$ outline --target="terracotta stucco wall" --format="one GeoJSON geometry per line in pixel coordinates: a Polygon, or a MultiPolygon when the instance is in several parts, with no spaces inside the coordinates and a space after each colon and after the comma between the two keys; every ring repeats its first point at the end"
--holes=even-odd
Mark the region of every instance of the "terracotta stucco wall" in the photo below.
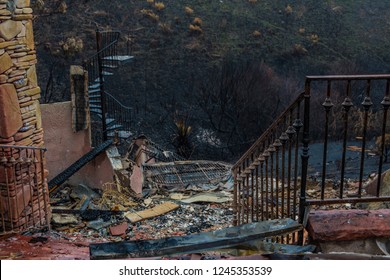
{"type": "MultiPolygon", "coordinates": [[[[74,133],[72,129],[72,114],[71,101],[51,104],[44,104],[41,106],[42,118],[42,122],[45,129],[45,145],[48,150],[46,158],[47,162],[47,167],[49,171],[49,180],[57,175],[89,151],[91,150],[90,139],[90,129],[84,130],[74,133]]],[[[113,169],[104,151],[100,155],[85,166],[70,178],[69,183],[74,184],[82,183],[94,188],[101,188],[104,183],[113,182],[113,169]]]]}

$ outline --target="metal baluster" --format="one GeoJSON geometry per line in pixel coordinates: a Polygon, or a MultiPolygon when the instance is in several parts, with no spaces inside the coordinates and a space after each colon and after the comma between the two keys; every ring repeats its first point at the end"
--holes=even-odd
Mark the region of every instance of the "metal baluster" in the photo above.
{"type": "Polygon", "coordinates": [[[265,216],[268,221],[269,217],[269,193],[268,172],[268,160],[270,156],[268,149],[267,148],[263,154],[263,155],[265,159],[265,191],[266,189],[265,198],[265,208],[266,206],[265,216]]]}
{"type": "Polygon", "coordinates": [[[286,148],[286,144],[289,138],[288,137],[287,133],[283,132],[279,138],[282,144],[282,168],[281,166],[282,174],[282,191],[281,214],[281,218],[284,218],[285,212],[285,158],[286,148]]]}
{"type": "MultiPolygon", "coordinates": [[[[377,192],[377,194],[376,192],[378,198],[380,196],[380,192],[381,180],[383,164],[385,148],[386,127],[387,123],[388,110],[390,106],[390,79],[388,79],[387,82],[385,95],[381,103],[383,110],[382,132],[381,134],[382,138],[381,137],[380,156],[378,171],[377,192]]],[[[387,154],[386,157],[384,158],[387,158],[387,154]]]]}
{"type": "Polygon", "coordinates": [[[362,103],[362,105],[364,109],[364,118],[363,131],[362,148],[360,166],[359,182],[358,197],[361,197],[364,168],[364,164],[366,147],[367,130],[368,118],[369,111],[371,107],[373,104],[370,97],[371,84],[371,80],[367,80],[366,93],[366,95],[362,103]]]}
{"type": "Polygon", "coordinates": [[[265,158],[262,153],[259,157],[260,165],[260,175],[261,183],[260,185],[261,189],[260,194],[261,192],[261,218],[262,222],[264,219],[264,164],[265,158]]]}
{"type": "Polygon", "coordinates": [[[274,196],[274,169],[273,171],[274,165],[273,163],[274,159],[274,154],[276,150],[272,143],[268,149],[268,150],[270,154],[270,182],[271,206],[271,219],[275,219],[274,212],[274,203],[275,205],[274,196]]]}
{"type": "Polygon", "coordinates": [[[321,192],[321,200],[325,199],[324,198],[325,187],[326,179],[326,172],[327,156],[328,144],[329,124],[329,114],[332,107],[334,106],[332,102],[330,97],[331,93],[331,82],[329,79],[327,86],[327,95],[325,100],[323,104],[321,105],[324,107],[325,111],[325,129],[323,155],[322,173],[321,192]]]}
{"type": "Polygon", "coordinates": [[[339,198],[342,199],[343,198],[344,184],[345,171],[346,159],[346,153],[348,133],[349,118],[348,120],[350,110],[353,105],[351,98],[350,99],[351,93],[351,80],[348,80],[347,87],[347,96],[342,104],[344,111],[344,123],[343,144],[342,156],[341,169],[340,187],[340,191],[339,198]]]}
{"type": "Polygon", "coordinates": [[[276,192],[276,218],[279,218],[279,187],[280,183],[279,172],[279,154],[280,148],[282,145],[282,144],[278,138],[277,138],[274,143],[273,145],[274,145],[276,152],[276,187],[277,185],[276,192]]]}

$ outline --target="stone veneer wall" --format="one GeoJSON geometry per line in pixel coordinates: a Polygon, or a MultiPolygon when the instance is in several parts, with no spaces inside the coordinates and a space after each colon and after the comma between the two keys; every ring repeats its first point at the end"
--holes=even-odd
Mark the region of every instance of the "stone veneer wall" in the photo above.
{"type": "MultiPolygon", "coordinates": [[[[40,88],[38,87],[35,63],[37,63],[32,24],[32,10],[30,7],[30,0],[0,0],[0,145],[32,146],[39,147],[44,147],[43,136],[43,132],[39,102],[40,94],[40,88]]],[[[36,181],[34,188],[45,200],[45,205],[41,204],[40,211],[49,212],[47,185],[47,179],[36,181]]],[[[21,228],[23,223],[29,223],[26,218],[23,222],[17,220],[14,224],[21,228]]],[[[35,175],[46,178],[47,172],[42,175],[40,170],[35,170],[35,175]]],[[[0,183],[4,187],[5,181],[3,168],[3,177],[0,173],[0,183]]],[[[15,186],[27,184],[23,182],[16,182],[15,186]]]]}

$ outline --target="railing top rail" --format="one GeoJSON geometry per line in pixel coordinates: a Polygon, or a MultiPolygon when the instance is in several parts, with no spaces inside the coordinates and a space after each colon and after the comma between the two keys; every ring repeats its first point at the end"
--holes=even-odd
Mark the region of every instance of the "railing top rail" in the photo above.
{"type": "Polygon", "coordinates": [[[390,74],[374,74],[370,75],[342,75],[314,76],[306,76],[306,80],[309,81],[331,80],[379,80],[390,79],[390,74]]]}
{"type": "Polygon", "coordinates": [[[25,149],[40,150],[47,151],[47,148],[43,147],[28,146],[24,146],[8,145],[0,145],[0,148],[8,148],[21,149],[25,149]]]}
{"type": "Polygon", "coordinates": [[[107,96],[115,101],[116,101],[116,103],[125,109],[132,110],[132,108],[127,106],[126,106],[111,94],[109,92],[105,91],[106,96],[107,96]]]}
{"type": "Polygon", "coordinates": [[[297,104],[303,100],[305,92],[301,92],[296,99],[292,102],[290,106],[284,110],[282,114],[279,115],[279,116],[259,138],[252,145],[241,157],[232,167],[232,170],[235,169],[247,159],[249,155],[251,155],[256,149],[264,139],[283,119],[297,104]]]}
{"type": "Polygon", "coordinates": [[[85,65],[90,61],[91,61],[96,57],[105,51],[110,48],[118,42],[118,39],[115,40],[101,49],[100,51],[95,53],[95,54],[89,57],[84,61],[84,65],[85,65]]]}

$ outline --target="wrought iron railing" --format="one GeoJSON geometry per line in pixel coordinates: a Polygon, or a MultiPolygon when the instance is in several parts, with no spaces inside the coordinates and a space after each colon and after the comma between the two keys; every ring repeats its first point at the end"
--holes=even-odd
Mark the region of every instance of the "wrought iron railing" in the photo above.
{"type": "MultiPolygon", "coordinates": [[[[390,201],[390,196],[381,192],[380,185],[387,144],[386,136],[389,132],[388,109],[390,105],[389,87],[390,75],[372,75],[358,76],[310,76],[306,78],[305,90],[260,137],[232,168],[234,176],[234,221],[236,225],[256,221],[289,217],[304,224],[305,218],[310,206],[367,202],[390,201]],[[368,194],[363,186],[368,173],[372,172],[366,163],[369,140],[376,136],[381,136],[377,150],[378,155],[376,166],[376,172],[379,176],[376,187],[376,195],[368,194]],[[322,145],[320,169],[316,170],[309,160],[309,148],[311,144],[322,145]],[[330,141],[339,141],[338,151],[332,160],[337,163],[337,170],[331,174],[327,170],[330,160],[328,156],[330,141]],[[359,160],[351,161],[348,157],[349,142],[358,138],[361,146],[353,148],[359,152],[359,160]],[[347,170],[356,169],[358,187],[347,186],[347,170]],[[308,196],[308,186],[318,188],[318,196],[308,196]],[[323,90],[325,97],[321,100],[319,95],[323,90]]],[[[297,235],[278,238],[282,242],[297,242],[297,235]]]]}
{"type": "Polygon", "coordinates": [[[111,73],[110,71],[116,68],[120,65],[120,61],[117,50],[117,46],[121,32],[115,31],[108,31],[106,32],[96,31],[97,45],[97,53],[91,57],[84,63],[84,67],[88,72],[89,87],[90,92],[94,92],[100,96],[100,113],[101,129],[97,125],[93,125],[94,130],[92,132],[93,145],[97,145],[107,140],[111,129],[108,125],[108,119],[115,119],[115,124],[122,126],[121,130],[130,130],[130,122],[132,114],[132,109],[124,105],[117,99],[113,96],[105,91],[104,76],[111,73]]]}
{"type": "Polygon", "coordinates": [[[116,31],[106,31],[108,32],[96,31],[97,45],[97,53],[87,59],[83,64],[84,70],[88,71],[88,75],[89,85],[93,85],[100,82],[100,72],[106,69],[114,68],[119,66],[119,62],[115,58],[118,54],[117,50],[117,46],[120,34],[120,32],[116,31]]]}
{"type": "Polygon", "coordinates": [[[130,131],[131,122],[133,110],[130,106],[126,106],[111,94],[106,91],[106,93],[105,91],[106,96],[107,116],[112,119],[115,119],[115,123],[116,123],[122,127],[118,130],[130,131]]]}
{"type": "Polygon", "coordinates": [[[46,148],[33,147],[0,145],[0,234],[23,231],[32,228],[50,228],[50,211],[48,197],[48,188],[44,173],[45,154],[46,148]]]}
{"type": "Polygon", "coordinates": [[[234,177],[234,221],[235,225],[263,220],[283,218],[290,217],[297,221],[298,210],[297,206],[298,198],[297,187],[298,189],[298,143],[297,139],[301,132],[302,123],[301,119],[302,115],[302,103],[305,95],[302,92],[295,100],[263,134],[239,160],[232,168],[234,177]]]}

